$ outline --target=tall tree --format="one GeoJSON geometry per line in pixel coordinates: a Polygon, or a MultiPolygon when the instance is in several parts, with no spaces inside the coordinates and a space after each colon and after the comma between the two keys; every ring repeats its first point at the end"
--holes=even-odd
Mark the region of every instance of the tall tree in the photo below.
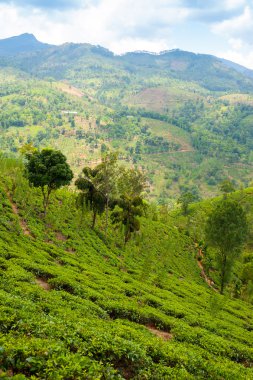
{"type": "Polygon", "coordinates": [[[233,183],[229,179],[225,179],[227,180],[222,181],[219,186],[220,191],[223,193],[224,198],[226,198],[228,194],[233,192],[235,191],[235,187],[233,183]]]}
{"type": "Polygon", "coordinates": [[[82,171],[82,175],[76,180],[75,184],[79,190],[81,190],[77,198],[77,204],[81,207],[82,211],[82,217],[83,215],[84,206],[85,206],[92,210],[93,214],[91,227],[94,229],[96,221],[97,214],[101,214],[104,212],[106,203],[106,198],[97,187],[97,183],[96,179],[98,172],[97,168],[92,169],[86,166],[82,171]]]}
{"type": "Polygon", "coordinates": [[[146,179],[144,175],[139,171],[134,169],[130,169],[122,167],[118,178],[118,191],[120,195],[114,202],[116,206],[111,215],[112,223],[115,224],[119,224],[123,225],[124,229],[124,239],[125,245],[129,240],[132,233],[140,230],[140,222],[138,217],[142,216],[145,206],[143,199],[143,192],[145,188],[146,184],[146,179]]]}
{"type": "Polygon", "coordinates": [[[106,153],[102,158],[102,162],[95,167],[97,172],[96,177],[96,182],[95,180],[97,190],[104,196],[105,200],[106,222],[105,230],[105,234],[107,237],[108,222],[109,210],[109,206],[110,202],[116,194],[117,190],[117,184],[119,172],[118,169],[118,155],[115,153],[106,153]]]}
{"type": "Polygon", "coordinates": [[[53,190],[56,190],[65,185],[69,185],[73,177],[73,174],[69,166],[63,153],[57,150],[49,149],[44,149],[41,151],[37,150],[26,155],[27,161],[25,166],[26,168],[26,175],[29,181],[34,187],[38,187],[41,189],[43,197],[43,205],[44,215],[45,217],[48,208],[50,196],[53,190]]]}
{"type": "Polygon", "coordinates": [[[181,194],[177,202],[181,204],[181,207],[183,215],[187,215],[189,211],[189,205],[192,203],[197,201],[198,200],[198,196],[196,194],[192,194],[194,193],[188,191],[181,194]]]}
{"type": "Polygon", "coordinates": [[[121,194],[127,195],[133,198],[136,197],[141,196],[146,187],[146,184],[147,180],[144,174],[138,170],[131,168],[121,167],[119,168],[118,185],[118,192],[121,194]]]}
{"type": "Polygon", "coordinates": [[[248,229],[247,221],[245,212],[239,203],[230,199],[223,199],[217,203],[214,209],[208,219],[206,227],[206,234],[207,240],[212,246],[216,248],[216,257],[220,272],[220,282],[221,280],[220,291],[223,295],[225,287],[229,281],[230,274],[235,261],[239,256],[246,238],[248,229]]]}
{"type": "Polygon", "coordinates": [[[117,202],[117,204],[111,215],[113,225],[114,224],[122,224],[124,228],[124,239],[125,245],[129,240],[132,233],[136,231],[139,231],[140,227],[140,223],[138,217],[143,216],[143,210],[144,204],[143,200],[139,195],[133,198],[125,194],[126,195],[121,195],[120,199],[117,202]]]}

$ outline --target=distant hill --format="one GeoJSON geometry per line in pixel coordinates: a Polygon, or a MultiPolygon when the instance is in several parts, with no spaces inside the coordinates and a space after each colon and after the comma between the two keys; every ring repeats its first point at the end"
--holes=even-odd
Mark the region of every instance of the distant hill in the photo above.
{"type": "Polygon", "coordinates": [[[190,52],[174,49],[175,50],[161,52],[160,54],[153,54],[146,52],[134,52],[128,53],[122,56],[122,60],[134,66],[147,68],[150,70],[166,71],[171,77],[188,81],[194,81],[212,91],[227,91],[237,88],[242,90],[252,91],[253,87],[252,86],[253,71],[237,64],[211,55],[203,54],[197,54],[190,52]]]}
{"type": "Polygon", "coordinates": [[[253,92],[253,71],[232,62],[209,55],[203,54],[197,54],[177,49],[162,52],[158,54],[142,51],[132,52],[119,56],[100,46],[96,46],[85,43],[68,43],[58,46],[49,45],[38,41],[32,34],[27,33],[22,35],[0,40],[0,62],[2,66],[7,65],[11,65],[41,77],[50,76],[60,80],[65,79],[69,79],[69,72],[75,72],[75,85],[82,76],[85,71],[85,75],[100,76],[106,71],[108,79],[113,76],[113,83],[115,76],[140,75],[144,78],[149,78],[154,75],[161,77],[169,77],[187,81],[195,82],[207,89],[213,91],[226,91],[253,92]],[[15,61],[9,61],[7,57],[15,55],[15,61]],[[89,69],[87,74],[87,64],[89,69]]]}
{"type": "Polygon", "coordinates": [[[54,45],[51,45],[38,41],[33,34],[25,33],[18,36],[14,36],[9,38],[3,39],[0,40],[0,56],[11,56],[16,55],[22,53],[27,53],[36,51],[40,51],[54,45]]]}

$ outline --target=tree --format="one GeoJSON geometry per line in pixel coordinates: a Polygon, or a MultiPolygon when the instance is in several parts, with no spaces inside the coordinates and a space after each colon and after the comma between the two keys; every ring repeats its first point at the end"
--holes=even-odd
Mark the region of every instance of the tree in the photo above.
{"type": "Polygon", "coordinates": [[[143,199],[143,192],[145,188],[146,182],[145,176],[139,171],[134,169],[129,169],[122,167],[120,169],[120,173],[118,177],[118,189],[120,196],[114,202],[116,206],[112,212],[111,217],[113,224],[122,224],[124,228],[124,239],[125,245],[129,240],[132,233],[140,230],[140,223],[138,217],[143,215],[145,205],[143,199]]]}
{"type": "Polygon", "coordinates": [[[210,245],[217,249],[216,253],[216,257],[220,272],[220,279],[221,281],[220,290],[223,295],[225,287],[229,281],[229,279],[234,262],[239,256],[241,252],[242,246],[246,238],[248,229],[246,215],[240,204],[233,200],[229,199],[223,199],[218,202],[209,217],[206,226],[206,238],[210,245]]]}
{"type": "Polygon", "coordinates": [[[25,156],[35,153],[37,150],[36,146],[35,148],[32,142],[25,144],[19,149],[19,150],[22,156],[23,155],[25,156]]]}
{"type": "Polygon", "coordinates": [[[235,187],[233,183],[229,180],[228,179],[223,181],[222,181],[219,186],[220,191],[223,193],[224,197],[228,196],[226,195],[228,194],[235,191],[235,187]]]}
{"type": "Polygon", "coordinates": [[[106,237],[107,235],[108,223],[109,209],[109,205],[112,198],[116,195],[117,189],[117,181],[119,172],[118,169],[118,155],[115,153],[106,153],[102,158],[102,162],[96,166],[96,181],[95,179],[96,189],[104,196],[105,200],[106,221],[105,232],[106,237]]]}
{"type": "Polygon", "coordinates": [[[81,207],[82,211],[82,217],[83,215],[84,206],[85,206],[91,209],[93,213],[92,222],[91,228],[94,229],[96,221],[97,214],[101,214],[105,211],[106,201],[105,196],[97,188],[96,177],[98,173],[97,168],[93,169],[89,168],[90,167],[85,167],[82,171],[82,175],[76,180],[75,184],[79,190],[81,190],[77,198],[77,205],[81,207]]]}
{"type": "Polygon", "coordinates": [[[138,217],[143,216],[143,205],[144,207],[143,199],[139,196],[132,198],[126,194],[121,196],[119,200],[118,200],[115,208],[112,212],[111,216],[113,224],[117,224],[121,223],[124,227],[124,240],[125,244],[130,240],[131,234],[136,231],[139,231],[140,227],[140,223],[138,217]]]}
{"type": "Polygon", "coordinates": [[[145,189],[147,180],[144,174],[138,170],[131,168],[129,169],[125,167],[120,167],[119,169],[118,184],[118,191],[119,193],[127,195],[133,198],[141,195],[145,189]]]}
{"type": "Polygon", "coordinates": [[[193,202],[198,200],[198,196],[194,194],[191,192],[185,192],[178,198],[178,202],[179,204],[180,202],[183,215],[187,215],[187,214],[189,210],[189,205],[193,202]]]}
{"type": "Polygon", "coordinates": [[[56,190],[65,185],[69,185],[73,177],[73,174],[67,162],[66,161],[66,157],[59,151],[51,149],[44,149],[41,151],[35,151],[30,153],[26,155],[27,161],[25,166],[26,168],[26,175],[30,183],[35,187],[40,187],[42,192],[43,200],[44,218],[48,208],[50,196],[52,191],[56,190]]]}

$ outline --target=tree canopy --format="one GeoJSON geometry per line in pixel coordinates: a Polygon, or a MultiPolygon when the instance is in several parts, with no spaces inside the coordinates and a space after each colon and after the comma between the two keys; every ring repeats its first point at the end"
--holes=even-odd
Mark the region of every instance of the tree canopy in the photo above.
{"type": "Polygon", "coordinates": [[[26,165],[26,175],[30,183],[35,187],[40,187],[43,195],[43,199],[44,215],[46,215],[47,208],[49,203],[49,198],[52,190],[56,190],[65,185],[69,185],[73,177],[73,174],[69,166],[63,153],[57,150],[49,149],[44,149],[40,151],[38,150],[33,152],[26,155],[27,160],[26,165]]]}
{"type": "Polygon", "coordinates": [[[83,216],[84,205],[93,211],[92,224],[92,228],[95,228],[96,218],[97,214],[101,214],[104,212],[106,204],[106,199],[102,192],[98,190],[97,186],[96,177],[98,173],[98,169],[96,168],[93,169],[88,167],[82,169],[82,173],[76,181],[75,184],[80,192],[77,198],[77,205],[82,208],[82,214],[83,216]]]}
{"type": "Polygon", "coordinates": [[[206,227],[206,236],[210,245],[217,249],[216,257],[220,268],[221,288],[221,293],[223,293],[225,287],[228,282],[232,267],[235,260],[240,254],[242,246],[246,238],[248,229],[246,215],[245,211],[239,203],[230,199],[223,199],[218,202],[209,217],[206,227]]]}

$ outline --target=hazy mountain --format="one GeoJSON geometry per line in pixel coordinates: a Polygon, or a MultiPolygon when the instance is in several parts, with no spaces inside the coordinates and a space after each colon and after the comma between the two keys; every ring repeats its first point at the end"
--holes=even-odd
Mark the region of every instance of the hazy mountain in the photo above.
{"type": "Polygon", "coordinates": [[[25,33],[18,36],[14,36],[9,38],[3,39],[0,40],[0,56],[11,56],[16,55],[22,53],[27,53],[42,50],[54,45],[51,45],[38,41],[33,34],[25,33]]]}
{"type": "MultiPolygon", "coordinates": [[[[84,43],[82,44],[68,43],[58,46],[49,45],[39,42],[32,34],[22,34],[22,35],[5,39],[0,41],[0,62],[1,66],[13,66],[40,77],[46,77],[51,76],[58,80],[69,79],[69,73],[73,79],[73,71],[75,74],[75,84],[78,84],[78,78],[84,75],[99,76],[106,72],[106,76],[113,77],[113,82],[116,77],[124,77],[134,75],[139,75],[143,78],[149,78],[153,75],[163,77],[169,77],[186,81],[195,82],[212,91],[237,91],[249,92],[253,91],[253,71],[232,62],[209,55],[203,54],[197,54],[180,50],[165,51],[158,54],[142,51],[127,53],[123,55],[115,55],[107,49],[102,47],[84,43]],[[8,58],[15,55],[15,60],[8,58]]],[[[134,80],[134,76],[130,80],[134,80]]]]}

